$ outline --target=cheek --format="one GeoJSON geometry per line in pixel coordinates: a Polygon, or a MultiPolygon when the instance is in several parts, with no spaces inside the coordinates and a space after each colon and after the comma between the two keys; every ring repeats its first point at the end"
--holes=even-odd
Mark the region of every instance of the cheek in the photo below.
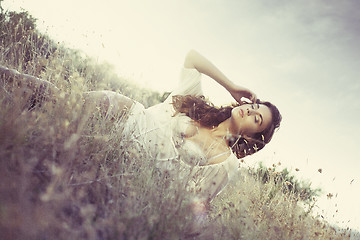
{"type": "Polygon", "coordinates": [[[231,127],[234,131],[238,132],[244,127],[244,123],[243,119],[240,118],[242,117],[235,115],[237,114],[233,114],[231,117],[231,127]]]}
{"type": "Polygon", "coordinates": [[[252,122],[248,121],[246,123],[246,129],[250,132],[248,133],[253,133],[257,131],[256,127],[252,122]]]}
{"type": "Polygon", "coordinates": [[[248,118],[250,119],[246,119],[246,121],[244,121],[244,131],[248,134],[254,134],[262,131],[262,127],[252,121],[254,120],[252,119],[248,118]]]}

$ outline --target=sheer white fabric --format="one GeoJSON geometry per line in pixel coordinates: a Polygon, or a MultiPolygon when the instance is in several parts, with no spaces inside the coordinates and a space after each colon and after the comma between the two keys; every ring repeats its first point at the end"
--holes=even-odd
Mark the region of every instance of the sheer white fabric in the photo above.
{"type": "Polygon", "coordinates": [[[123,134],[125,139],[130,139],[135,144],[139,151],[145,152],[150,158],[156,160],[157,167],[164,171],[170,172],[179,176],[189,183],[188,189],[196,192],[211,201],[226,185],[239,168],[239,161],[233,153],[222,163],[210,165],[204,165],[208,160],[200,147],[195,143],[183,137],[185,132],[191,121],[190,117],[180,114],[174,115],[175,112],[171,103],[173,95],[193,95],[198,96],[202,95],[201,80],[201,74],[195,69],[188,69],[184,68],[181,72],[179,85],[163,103],[145,109],[143,105],[137,102],[133,106],[130,111],[123,134]]]}

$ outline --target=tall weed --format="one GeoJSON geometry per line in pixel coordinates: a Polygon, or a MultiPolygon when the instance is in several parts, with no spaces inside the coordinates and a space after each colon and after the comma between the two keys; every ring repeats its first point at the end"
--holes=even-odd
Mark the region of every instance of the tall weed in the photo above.
{"type": "MultiPolygon", "coordinates": [[[[285,182],[279,184],[274,181],[262,182],[262,176],[252,174],[253,170],[243,167],[233,181],[212,203],[207,216],[197,219],[191,212],[190,205],[192,198],[185,188],[185,183],[172,178],[159,171],[151,158],[134,148],[129,139],[123,139],[121,133],[127,114],[119,113],[117,122],[108,121],[95,106],[85,106],[81,92],[106,89],[120,92],[148,106],[161,102],[160,94],[139,88],[125,79],[117,78],[109,64],[99,64],[79,51],[67,49],[36,30],[35,20],[26,12],[18,13],[1,11],[1,26],[0,64],[54,83],[62,91],[57,99],[33,101],[38,92],[27,87],[18,79],[0,73],[0,236],[4,239],[196,239],[348,239],[349,232],[336,230],[323,221],[312,216],[311,209],[305,210],[300,206],[301,198],[296,191],[283,191],[285,182]],[[202,227],[193,228],[197,221],[202,223],[202,227]]],[[[270,178],[276,181],[276,175],[269,174],[270,178]]]]}

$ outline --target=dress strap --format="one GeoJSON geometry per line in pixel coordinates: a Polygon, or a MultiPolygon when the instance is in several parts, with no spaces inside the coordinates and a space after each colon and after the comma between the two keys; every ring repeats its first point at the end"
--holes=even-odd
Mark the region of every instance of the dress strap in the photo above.
{"type": "Polygon", "coordinates": [[[208,161],[210,161],[214,159],[229,153],[228,151],[226,152],[224,152],[214,156],[208,159],[208,161]]]}

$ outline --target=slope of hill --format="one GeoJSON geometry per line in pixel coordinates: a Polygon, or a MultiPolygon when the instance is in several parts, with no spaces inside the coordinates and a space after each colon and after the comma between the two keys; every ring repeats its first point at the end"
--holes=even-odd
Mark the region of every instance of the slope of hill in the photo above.
{"type": "Polygon", "coordinates": [[[0,235],[5,239],[177,239],[182,238],[213,239],[350,239],[351,230],[338,230],[328,224],[320,217],[312,217],[312,208],[316,203],[313,198],[316,192],[306,187],[295,188],[296,181],[279,172],[274,168],[264,171],[244,167],[229,186],[213,201],[207,216],[194,217],[191,210],[192,197],[186,190],[183,182],[173,180],[157,170],[152,161],[144,153],[136,151],[125,139],[120,139],[118,133],[126,116],[120,115],[118,124],[109,123],[99,114],[82,107],[81,92],[92,90],[111,90],[121,92],[148,106],[161,102],[161,95],[141,88],[115,75],[110,65],[104,63],[100,64],[78,51],[66,48],[36,30],[35,20],[25,12],[2,12],[0,22],[0,65],[47,80],[58,86],[62,93],[59,98],[47,101],[39,97],[39,90],[32,91],[17,78],[1,73],[0,79],[0,235]],[[305,189],[309,195],[304,198],[305,189]]]}

